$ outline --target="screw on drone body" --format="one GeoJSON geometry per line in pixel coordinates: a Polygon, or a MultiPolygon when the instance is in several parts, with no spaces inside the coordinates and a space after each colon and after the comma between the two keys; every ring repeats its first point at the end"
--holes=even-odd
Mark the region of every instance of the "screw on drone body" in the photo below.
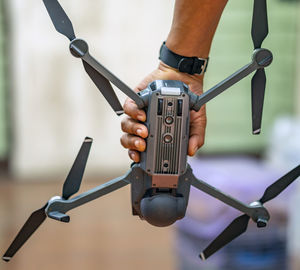
{"type": "Polygon", "coordinates": [[[165,119],[166,124],[171,125],[174,121],[173,117],[171,116],[167,116],[165,119]]]}

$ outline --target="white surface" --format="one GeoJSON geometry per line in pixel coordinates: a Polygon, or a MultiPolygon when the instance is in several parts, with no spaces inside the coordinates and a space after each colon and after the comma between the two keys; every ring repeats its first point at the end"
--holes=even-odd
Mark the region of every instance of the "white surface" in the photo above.
{"type": "Polygon", "coordinates": [[[180,93],[180,88],[170,87],[162,87],[161,90],[162,95],[178,95],[179,97],[180,93]]]}

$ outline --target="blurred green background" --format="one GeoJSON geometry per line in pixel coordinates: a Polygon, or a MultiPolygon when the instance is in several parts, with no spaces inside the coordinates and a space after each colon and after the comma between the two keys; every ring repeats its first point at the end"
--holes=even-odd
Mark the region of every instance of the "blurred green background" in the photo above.
{"type": "MultiPolygon", "coordinates": [[[[297,53],[299,53],[300,47],[296,42],[299,34],[299,3],[292,1],[280,1],[276,0],[267,2],[269,25],[269,34],[261,46],[271,50],[274,58],[273,62],[266,70],[267,80],[261,133],[258,137],[251,134],[251,79],[253,75],[248,76],[218,97],[207,104],[208,124],[206,142],[204,148],[205,152],[243,152],[259,154],[266,146],[271,126],[277,117],[283,115],[292,115],[295,111],[295,106],[300,106],[295,102],[296,92],[296,67],[297,53]]],[[[210,62],[206,78],[205,91],[250,61],[253,48],[251,36],[252,1],[229,1],[223,14],[214,39],[210,56],[210,62]]]]}

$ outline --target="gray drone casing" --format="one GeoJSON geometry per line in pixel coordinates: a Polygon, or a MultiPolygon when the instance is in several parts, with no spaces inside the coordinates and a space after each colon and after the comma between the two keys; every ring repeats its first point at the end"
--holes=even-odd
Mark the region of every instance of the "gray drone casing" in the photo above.
{"type": "Polygon", "coordinates": [[[148,129],[147,147],[145,152],[141,153],[140,172],[136,179],[132,179],[132,202],[133,214],[144,218],[141,212],[141,201],[143,198],[152,197],[156,195],[167,194],[178,199],[178,219],[184,217],[189,197],[190,183],[184,181],[184,177],[187,167],[187,153],[189,133],[190,95],[187,85],[180,81],[162,80],[157,80],[149,84],[147,88],[139,93],[147,106],[147,119],[145,123],[148,129]]]}
{"type": "Polygon", "coordinates": [[[142,92],[141,95],[147,94],[148,98],[147,119],[145,124],[148,129],[147,147],[145,152],[141,153],[141,168],[150,175],[164,174],[175,175],[179,176],[185,172],[187,159],[187,151],[189,135],[189,115],[190,113],[188,87],[183,83],[179,81],[167,80],[157,80],[148,85],[147,89],[142,92]]]}

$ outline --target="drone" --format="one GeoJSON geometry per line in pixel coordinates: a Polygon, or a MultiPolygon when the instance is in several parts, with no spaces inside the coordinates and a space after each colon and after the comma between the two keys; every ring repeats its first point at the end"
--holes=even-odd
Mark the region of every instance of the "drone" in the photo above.
{"type": "Polygon", "coordinates": [[[135,92],[96,60],[89,52],[88,44],[82,39],[76,38],[72,24],[65,12],[57,0],[43,0],[43,1],[56,30],[70,40],[69,48],[72,55],[81,59],[85,70],[117,115],[122,115],[123,109],[111,85],[113,84],[136,103],[139,109],[145,110],[147,117],[145,124],[149,132],[146,151],[141,154],[141,162],[132,164],[127,173],[81,194],[71,198],[79,190],[82,180],[92,143],[92,138],[86,137],[63,185],[62,196],[54,196],[41,208],[32,213],[15,238],[3,256],[3,260],[8,262],[45,220],[48,217],[61,222],[69,222],[70,218],[66,213],[71,210],[130,184],[131,188],[131,196],[132,214],[138,216],[152,225],[160,227],[168,226],[180,219],[184,218],[188,204],[191,185],[243,213],[229,224],[227,228],[200,253],[200,257],[203,261],[246,231],[250,218],[256,223],[259,228],[267,226],[270,216],[264,204],[277,196],[300,175],[300,165],[283,176],[267,188],[260,199],[249,204],[244,203],[226,194],[205,182],[196,178],[190,166],[187,162],[187,151],[189,135],[189,114],[191,110],[198,111],[206,103],[251,73],[256,71],[251,81],[252,99],[252,134],[259,134],[261,130],[261,123],[266,82],[265,67],[271,64],[273,57],[270,51],[261,47],[263,41],[268,33],[268,26],[266,0],[254,0],[252,27],[251,33],[254,46],[251,62],[199,96],[190,91],[188,86],[181,81],[163,80],[152,81],[142,92],[135,92]]]}

